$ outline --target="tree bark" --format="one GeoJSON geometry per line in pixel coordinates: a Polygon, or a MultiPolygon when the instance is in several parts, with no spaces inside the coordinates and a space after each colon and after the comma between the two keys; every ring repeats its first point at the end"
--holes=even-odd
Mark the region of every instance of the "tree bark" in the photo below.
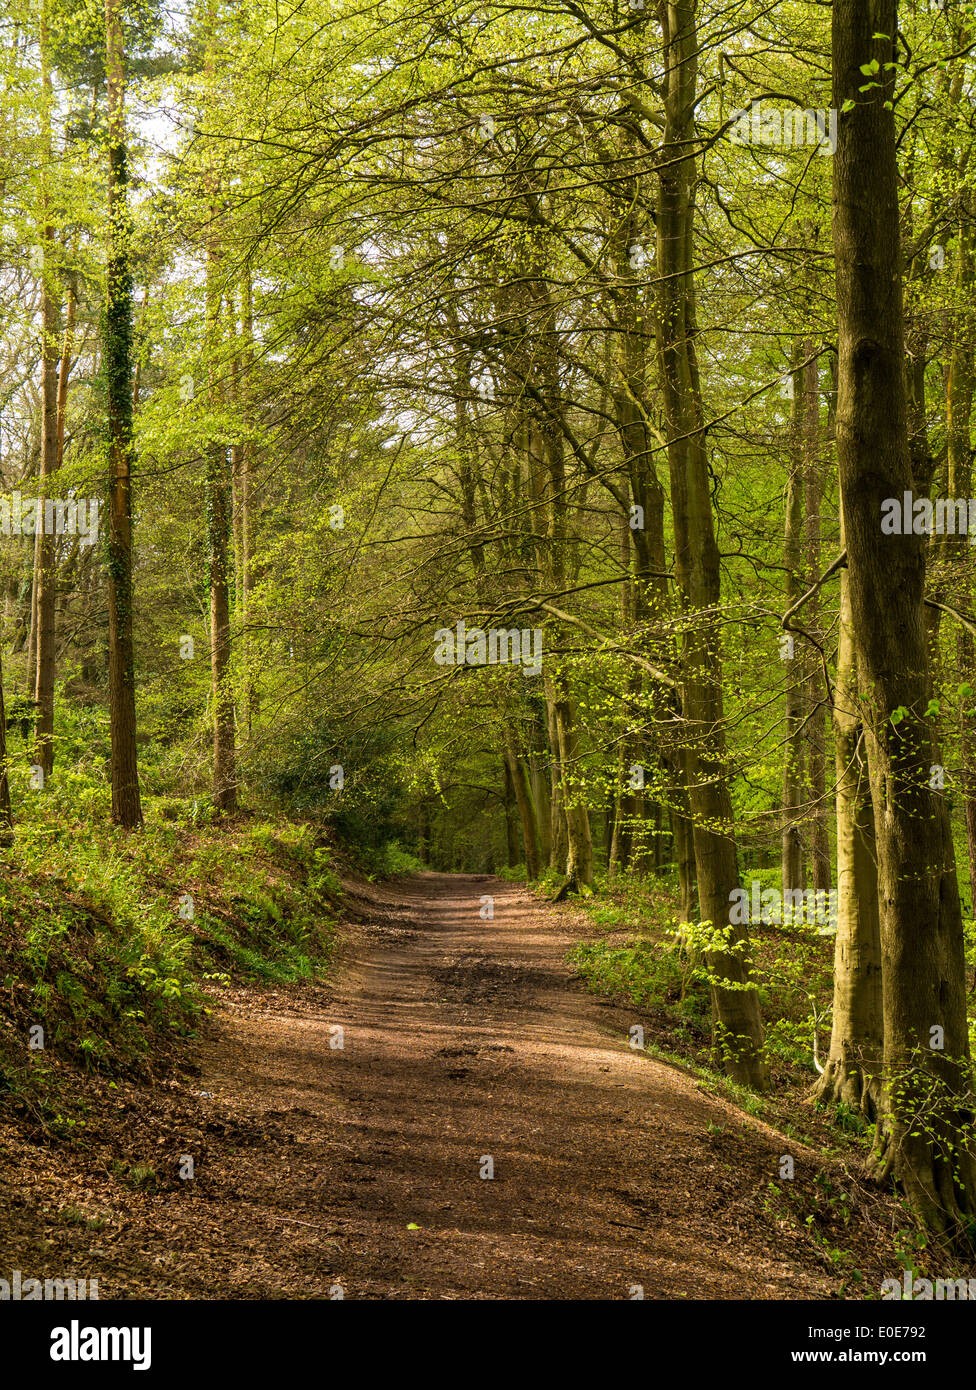
{"type": "MultiPolygon", "coordinates": [[[[975,289],[973,220],[976,210],[972,196],[965,196],[959,225],[957,275],[957,303],[946,384],[948,495],[952,498],[969,498],[972,485],[971,423],[976,385],[976,329],[973,299],[975,289]]],[[[976,717],[972,712],[976,704],[976,695],[961,700],[959,717],[961,784],[969,866],[970,903],[976,912],[976,717]]],[[[942,537],[944,552],[967,591],[966,610],[972,611],[968,537],[942,537]]],[[[962,626],[957,643],[959,671],[963,681],[976,685],[971,679],[976,663],[972,633],[962,626]]]]}
{"type": "Polygon", "coordinates": [[[925,568],[924,536],[881,534],[882,503],[914,488],[908,435],[896,145],[893,109],[897,0],[833,0],[833,102],[841,113],[833,168],[839,370],[836,424],[838,464],[849,567],[849,589],[858,668],[863,689],[877,846],[883,974],[884,1070],[874,1174],[895,1176],[920,1219],[936,1234],[963,1243],[963,1229],[976,1213],[976,1181],[965,1129],[972,1123],[962,923],[950,826],[944,797],[930,785],[930,767],[940,759],[926,710],[931,691],[923,605],[925,568]],[[865,90],[864,65],[875,60],[879,79],[865,90]]]}
{"type": "MultiPolygon", "coordinates": [[[[809,826],[810,864],[814,891],[831,890],[832,880],[826,788],[826,769],[825,690],[823,672],[818,653],[815,648],[809,653],[807,691],[808,720],[806,726],[807,783],[809,790],[809,826]]],[[[809,586],[815,584],[821,572],[821,504],[823,488],[819,453],[820,423],[819,372],[813,340],[807,338],[800,347],[804,363],[798,384],[802,404],[805,513],[805,550],[806,570],[809,586]]],[[[821,621],[819,592],[814,592],[806,606],[804,625],[821,648],[824,637],[821,621]]]]}
{"type": "MultiPolygon", "coordinates": [[[[211,684],[214,722],[213,745],[213,803],[217,812],[234,813],[237,808],[237,791],[234,700],[231,679],[230,581],[228,559],[228,500],[227,449],[222,439],[214,439],[207,447],[206,524],[210,580],[211,684]]],[[[212,231],[207,240],[206,299],[209,356],[208,363],[208,406],[215,421],[224,402],[220,382],[220,350],[222,342],[222,298],[218,282],[220,248],[217,235],[212,231]]],[[[213,80],[216,54],[216,3],[211,3],[208,13],[209,35],[206,59],[207,75],[213,80]]],[[[208,174],[211,227],[215,227],[219,211],[215,179],[208,174]]]]}
{"type": "Polygon", "coordinates": [[[506,863],[508,868],[516,868],[520,861],[518,828],[516,824],[518,812],[511,769],[507,755],[503,757],[503,776],[504,794],[503,799],[506,836],[506,863]]]}
{"type": "Polygon", "coordinates": [[[104,337],[104,367],[107,385],[110,471],[109,494],[108,579],[112,816],[117,823],[130,829],[143,824],[137,767],[132,598],[132,503],[131,499],[132,435],[132,327],[131,224],[128,207],[124,109],[125,91],[123,22],[120,0],[105,0],[108,121],[109,252],[104,337]]]}
{"type": "Polygon", "coordinates": [[[747,929],[730,921],[730,907],[739,879],[730,794],[725,772],[724,717],[718,613],[721,596],[720,565],[712,514],[696,348],[693,261],[695,112],[698,44],[693,0],[662,4],[665,128],[660,151],[658,233],[658,336],[674,526],[677,581],[684,607],[685,627],[682,655],[682,706],[687,729],[689,794],[693,819],[699,897],[702,917],[725,935],[725,947],[708,952],[716,1054],[727,1072],[740,1083],[765,1089],[769,1071],[763,1056],[763,1036],[747,929]]]}
{"type": "MultiPolygon", "coordinates": [[[[208,553],[210,573],[210,619],[212,694],[214,718],[213,753],[213,804],[219,812],[233,813],[237,807],[234,706],[230,678],[231,644],[229,590],[226,448],[222,442],[213,441],[207,449],[206,511],[208,553]]],[[[210,408],[216,412],[218,405],[215,365],[210,366],[210,408]]],[[[214,311],[213,322],[215,329],[219,314],[214,311]]],[[[212,262],[209,273],[213,274],[212,262]]]]}
{"type": "Polygon", "coordinates": [[[9,786],[6,733],[6,721],[2,664],[2,658],[0,658],[0,846],[9,847],[14,843],[12,810],[9,786]]]}
{"type": "Polygon", "coordinates": [[[872,1122],[878,1115],[883,1049],[882,964],[877,871],[873,809],[860,708],[848,575],[843,569],[840,582],[839,640],[833,714],[836,787],[837,855],[837,930],[835,949],[831,1043],[824,1071],[813,1092],[824,1103],[843,1103],[872,1122]]]}
{"type": "MultiPolygon", "coordinates": [[[[50,200],[47,169],[42,180],[42,211],[40,231],[42,254],[41,281],[41,445],[38,484],[40,511],[35,538],[35,674],[34,697],[37,709],[34,758],[47,780],[54,766],[54,710],[57,574],[57,536],[48,533],[45,502],[50,492],[51,480],[58,468],[57,422],[58,356],[57,340],[59,309],[56,273],[53,263],[54,228],[50,220],[50,200]]],[[[42,0],[40,16],[40,51],[42,86],[42,123],[46,165],[53,163],[51,126],[53,91],[49,55],[48,14],[47,0],[42,0]]]]}
{"type": "Polygon", "coordinates": [[[536,814],[525,766],[519,754],[516,738],[512,726],[506,725],[504,733],[505,765],[515,799],[521,826],[527,877],[531,880],[539,877],[540,867],[536,814]]]}
{"type": "MultiPolygon", "coordinates": [[[[801,828],[804,782],[804,752],[803,719],[805,707],[803,673],[805,664],[795,645],[796,638],[787,633],[789,644],[785,650],[784,669],[786,674],[784,759],[781,842],[782,886],[784,894],[806,888],[806,872],[803,836],[801,828]]],[[[803,396],[800,384],[802,372],[794,369],[789,378],[793,384],[790,437],[790,471],[787,483],[785,507],[784,564],[786,572],[785,598],[788,610],[802,597],[804,575],[802,537],[804,497],[800,444],[803,396]]]]}

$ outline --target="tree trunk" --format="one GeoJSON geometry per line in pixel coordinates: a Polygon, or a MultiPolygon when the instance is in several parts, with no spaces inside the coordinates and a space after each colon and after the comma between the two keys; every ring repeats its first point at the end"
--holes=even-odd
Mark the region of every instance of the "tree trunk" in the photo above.
{"type": "MultiPolygon", "coordinates": [[[[825,682],[818,651],[809,652],[807,692],[808,718],[805,731],[809,796],[809,827],[810,862],[814,891],[830,891],[832,884],[826,781],[825,682]]],[[[821,570],[821,502],[823,488],[819,455],[820,425],[819,375],[814,342],[806,338],[801,349],[804,363],[798,384],[802,402],[806,572],[809,585],[815,585],[821,570]]],[[[824,638],[821,622],[819,592],[814,592],[806,604],[804,626],[822,648],[824,638]]]]}
{"type": "Polygon", "coordinates": [[[680,902],[679,921],[693,923],[699,920],[697,897],[697,876],[693,827],[689,816],[676,808],[671,808],[671,822],[678,870],[680,902]]]}
{"type": "MultiPolygon", "coordinates": [[[[239,516],[239,548],[237,578],[239,598],[239,621],[244,672],[244,720],[249,738],[257,703],[257,696],[252,671],[253,658],[250,627],[254,540],[252,443],[248,437],[238,445],[237,481],[237,495],[235,499],[235,517],[239,516]]],[[[238,404],[246,434],[251,421],[251,401],[253,390],[254,348],[253,301],[251,270],[249,265],[244,270],[241,283],[241,331],[243,340],[240,375],[238,379],[238,404]]]]}
{"type": "MultiPolygon", "coordinates": [[[[227,451],[224,441],[215,439],[207,447],[206,522],[210,586],[211,684],[214,722],[213,745],[213,805],[221,813],[234,813],[237,808],[235,733],[235,712],[231,678],[230,581],[228,559],[228,496],[227,451]]],[[[208,349],[208,403],[212,418],[216,419],[224,402],[220,382],[220,350],[222,343],[222,299],[218,281],[220,250],[217,233],[211,230],[207,243],[206,300],[208,349]]],[[[209,79],[214,78],[216,55],[216,7],[212,1],[208,10],[209,38],[205,64],[209,79]]],[[[219,213],[216,179],[208,173],[211,229],[216,226],[219,213]]]]}
{"type": "MultiPolygon", "coordinates": [[[[214,442],[208,447],[207,488],[207,535],[210,572],[210,615],[212,694],[214,717],[214,738],[213,804],[218,811],[232,814],[237,806],[235,758],[235,730],[234,707],[230,679],[231,644],[227,544],[227,498],[226,451],[222,442],[214,442]]],[[[215,388],[211,380],[211,402],[214,409],[213,395],[215,388]]]]}
{"type": "Polygon", "coordinates": [[[104,337],[104,367],[107,387],[110,475],[109,492],[108,580],[112,811],[113,821],[129,829],[143,823],[137,767],[132,600],[132,524],[131,520],[132,402],[131,223],[128,210],[124,109],[125,90],[123,26],[120,0],[106,0],[106,78],[108,109],[109,199],[109,252],[104,337]]]}
{"type": "MultiPolygon", "coordinates": [[[[608,876],[611,880],[620,872],[627,869],[631,857],[634,823],[637,812],[636,796],[630,785],[633,746],[625,730],[619,736],[612,831],[608,853],[608,876]]],[[[640,696],[640,682],[630,678],[626,686],[628,697],[633,698],[634,692],[640,696]]],[[[630,700],[624,699],[624,717],[626,718],[630,700]]]]}
{"type": "Polygon", "coordinates": [[[835,757],[837,842],[837,908],[831,1041],[827,1062],[813,1094],[824,1103],[844,1103],[871,1121],[878,1117],[883,1047],[882,964],[874,819],[858,696],[857,673],[848,574],[842,570],[837,667],[833,716],[835,757]]]}
{"type": "Polygon", "coordinates": [[[77,303],[77,296],[73,287],[69,282],[66,293],[66,311],[58,376],[57,397],[57,469],[61,467],[63,460],[68,393],[74,344],[74,333],[77,303]]]}
{"type": "MultiPolygon", "coordinates": [[[[506,726],[504,733],[505,757],[506,768],[511,781],[521,825],[527,876],[530,880],[537,878],[541,868],[539,855],[537,821],[525,766],[519,755],[515,735],[510,727],[506,726]]],[[[518,863],[517,856],[514,862],[518,863]]]]}
{"type": "Polygon", "coordinates": [[[533,700],[530,733],[534,746],[529,751],[529,774],[532,797],[536,812],[540,851],[540,864],[549,867],[552,849],[551,837],[552,831],[550,800],[551,796],[551,786],[548,768],[548,757],[545,727],[542,712],[533,700]]]}
{"type": "MultiPolygon", "coordinates": [[[[959,225],[956,311],[946,385],[948,493],[951,498],[969,498],[972,485],[971,424],[976,382],[976,332],[974,326],[973,296],[975,291],[973,218],[976,213],[973,197],[966,195],[959,225]]],[[[976,701],[976,694],[960,701],[960,775],[968,856],[971,911],[976,912],[976,717],[972,714],[976,701]]],[[[967,589],[966,610],[973,611],[969,577],[968,537],[942,537],[945,555],[967,589]]],[[[962,626],[957,644],[959,670],[962,681],[974,686],[974,644],[971,632],[962,626]]]]}
{"type": "MultiPolygon", "coordinates": [[[[57,338],[59,311],[56,271],[53,264],[54,230],[49,219],[49,195],[45,170],[42,187],[42,213],[40,230],[42,253],[41,284],[41,442],[38,495],[41,504],[35,540],[35,655],[36,669],[34,697],[37,708],[34,759],[41,766],[45,779],[52,773],[54,761],[54,709],[57,573],[57,540],[52,528],[49,535],[44,503],[50,494],[51,480],[58,468],[57,424],[58,356],[57,338]]],[[[42,83],[42,124],[47,164],[52,163],[51,114],[53,98],[48,39],[48,9],[46,0],[42,0],[40,20],[40,52],[42,83]]]]}
{"type": "Polygon", "coordinates": [[[0,846],[9,847],[14,843],[13,823],[8,774],[6,728],[2,664],[0,659],[0,846]]]}
{"type": "MultiPolygon", "coordinates": [[[[540,337],[539,362],[535,364],[539,385],[535,390],[537,405],[529,420],[528,451],[532,495],[538,511],[534,523],[537,556],[544,584],[552,594],[561,594],[566,582],[567,508],[564,445],[560,416],[563,405],[560,393],[559,366],[548,286],[540,275],[532,284],[537,310],[546,326],[540,337]]],[[[566,675],[552,666],[551,658],[545,672],[546,697],[550,712],[551,747],[558,767],[560,812],[565,831],[565,859],[556,866],[564,870],[571,887],[593,885],[593,852],[587,804],[576,765],[579,748],[574,704],[566,675]]],[[[554,854],[562,845],[554,832],[554,854]]]]}
{"type": "Polygon", "coordinates": [[[547,726],[549,746],[550,784],[550,852],[549,867],[558,872],[564,872],[568,855],[568,835],[561,780],[561,766],[559,754],[559,744],[554,705],[547,697],[547,726]]]}
{"type": "Polygon", "coordinates": [[[937,1235],[957,1239],[976,1213],[976,1182],[965,1129],[972,1122],[962,923],[948,813],[943,795],[930,785],[930,767],[940,759],[926,711],[931,689],[923,607],[925,561],[924,536],[881,534],[882,503],[914,488],[908,435],[895,122],[892,107],[897,0],[833,0],[834,105],[841,111],[833,172],[839,362],[837,452],[848,560],[852,622],[865,711],[877,847],[883,970],[884,1069],[875,1174],[895,1176],[920,1219],[937,1235]],[[875,60],[879,79],[865,91],[863,65],[875,60]]]}
{"type": "Polygon", "coordinates": [[[431,861],[431,844],[432,828],[429,801],[425,798],[420,801],[418,812],[418,856],[425,867],[430,867],[431,861]]]}
{"type": "MultiPolygon", "coordinates": [[[[805,707],[803,674],[805,662],[796,648],[796,637],[786,633],[787,644],[783,652],[786,676],[784,762],[781,841],[782,887],[784,894],[806,888],[806,872],[801,818],[804,796],[804,752],[803,719],[805,707]]],[[[791,608],[803,595],[803,567],[802,534],[804,498],[800,449],[803,395],[800,385],[802,371],[794,370],[790,378],[793,384],[790,437],[790,469],[785,498],[784,564],[786,572],[785,600],[787,609],[791,608]]]]}
{"type": "Polygon", "coordinates": [[[739,882],[730,793],[725,773],[724,717],[718,613],[721,594],[720,567],[712,513],[696,350],[693,258],[695,111],[697,80],[697,41],[694,4],[686,0],[660,6],[664,37],[665,128],[661,146],[658,227],[658,288],[660,368],[670,475],[678,587],[686,614],[682,657],[682,708],[686,723],[688,785],[693,822],[701,917],[724,935],[724,946],[708,952],[716,1055],[728,1073],[740,1083],[765,1089],[769,1071],[763,1056],[763,1035],[747,930],[730,922],[730,907],[739,882]]]}
{"type": "Polygon", "coordinates": [[[506,863],[509,868],[516,868],[520,862],[518,829],[516,823],[518,816],[518,811],[511,768],[506,754],[503,761],[504,805],[506,837],[506,863]]]}
{"type": "Polygon", "coordinates": [[[552,693],[554,722],[556,731],[566,832],[566,848],[565,871],[568,881],[574,888],[583,885],[590,886],[593,882],[593,865],[592,844],[587,807],[576,768],[579,750],[574,707],[568,692],[566,680],[559,674],[550,672],[546,680],[552,693]]]}

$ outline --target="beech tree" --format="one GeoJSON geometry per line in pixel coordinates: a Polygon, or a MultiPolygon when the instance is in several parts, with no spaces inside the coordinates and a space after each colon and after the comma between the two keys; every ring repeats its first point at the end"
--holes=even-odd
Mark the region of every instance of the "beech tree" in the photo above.
{"type": "Polygon", "coordinates": [[[962,922],[952,841],[944,796],[932,786],[931,772],[941,757],[930,719],[931,685],[924,609],[925,541],[916,534],[882,534],[882,502],[911,492],[914,482],[909,442],[894,109],[897,6],[893,0],[836,0],[833,12],[834,101],[841,114],[834,168],[838,346],[837,452],[848,560],[851,615],[859,680],[863,683],[878,866],[884,1026],[884,1072],[876,1171],[892,1171],[933,1230],[962,1239],[976,1196],[969,1138],[971,1099],[962,922]],[[865,84],[865,68],[877,77],[865,84]]]}

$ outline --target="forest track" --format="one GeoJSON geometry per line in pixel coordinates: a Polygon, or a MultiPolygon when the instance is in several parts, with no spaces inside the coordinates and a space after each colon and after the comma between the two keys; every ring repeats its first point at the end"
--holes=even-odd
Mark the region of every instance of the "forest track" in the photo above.
{"type": "Polygon", "coordinates": [[[297,1262],[312,1261],[319,1296],[426,1298],[629,1298],[639,1285],[645,1298],[830,1298],[835,1283],[815,1267],[797,1268],[775,1248],[776,1227],[761,1218],[763,1190],[778,1175],[779,1155],[798,1147],[698,1088],[690,1076],[630,1049],[628,1016],[585,993],[564,958],[576,939],[572,913],[556,913],[525,891],[500,880],[427,873],[384,886],[375,898],[354,955],[347,960],[327,1016],[276,1015],[248,1009],[230,1014],[204,1058],[204,1087],[241,1121],[270,1116],[290,1130],[286,1169],[249,1182],[240,1197],[264,1240],[276,1228],[297,1262]],[[494,897],[493,920],[479,917],[482,895],[494,897]],[[327,1241],[292,1223],[318,1222],[327,1241]],[[336,1024],[343,1029],[343,1048],[330,1046],[336,1024]],[[487,1155],[494,1163],[494,1178],[480,1176],[487,1155]]]}
{"type": "Polygon", "coordinates": [[[40,1147],[8,1127],[1,1146],[0,1227],[9,1265],[30,1274],[98,1277],[101,1298],[212,1299],[628,1299],[726,1299],[836,1298],[842,1274],[771,1192],[785,1151],[796,1159],[791,1195],[812,1194],[826,1161],[698,1086],[692,1075],[629,1047],[629,1027],[641,1017],[587,993],[565,962],[568,949],[594,928],[573,906],[551,907],[525,890],[494,878],[426,873],[379,886],[349,885],[360,922],[345,923],[341,958],[330,986],[224,990],[197,1055],[199,1079],[119,1086],[93,1106],[80,1148],[40,1147]],[[478,915],[486,894],[494,898],[493,920],[478,915]],[[179,1171],[186,1155],[195,1161],[191,1180],[179,1171]],[[489,1156],[495,1176],[481,1177],[489,1156]]]}

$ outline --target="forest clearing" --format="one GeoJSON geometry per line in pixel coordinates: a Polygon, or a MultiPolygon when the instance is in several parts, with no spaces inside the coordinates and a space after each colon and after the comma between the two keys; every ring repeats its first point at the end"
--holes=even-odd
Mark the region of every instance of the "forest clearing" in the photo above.
{"type": "MultiPolygon", "coordinates": [[[[924,1319],[914,1304],[976,1298],[976,487],[976,15],[960,0],[559,0],[422,0],[0,0],[0,1301],[154,1307],[159,1375],[195,1316],[194,1305],[261,1303],[260,1317],[290,1319],[301,1301],[781,1303],[763,1352],[779,1368],[837,1333],[830,1360],[933,1363],[924,1319]]],[[[50,1309],[42,1361],[104,1364],[110,1335],[50,1309]]],[[[134,1328],[116,1329],[128,1370],[143,1369],[134,1328]]]]}

